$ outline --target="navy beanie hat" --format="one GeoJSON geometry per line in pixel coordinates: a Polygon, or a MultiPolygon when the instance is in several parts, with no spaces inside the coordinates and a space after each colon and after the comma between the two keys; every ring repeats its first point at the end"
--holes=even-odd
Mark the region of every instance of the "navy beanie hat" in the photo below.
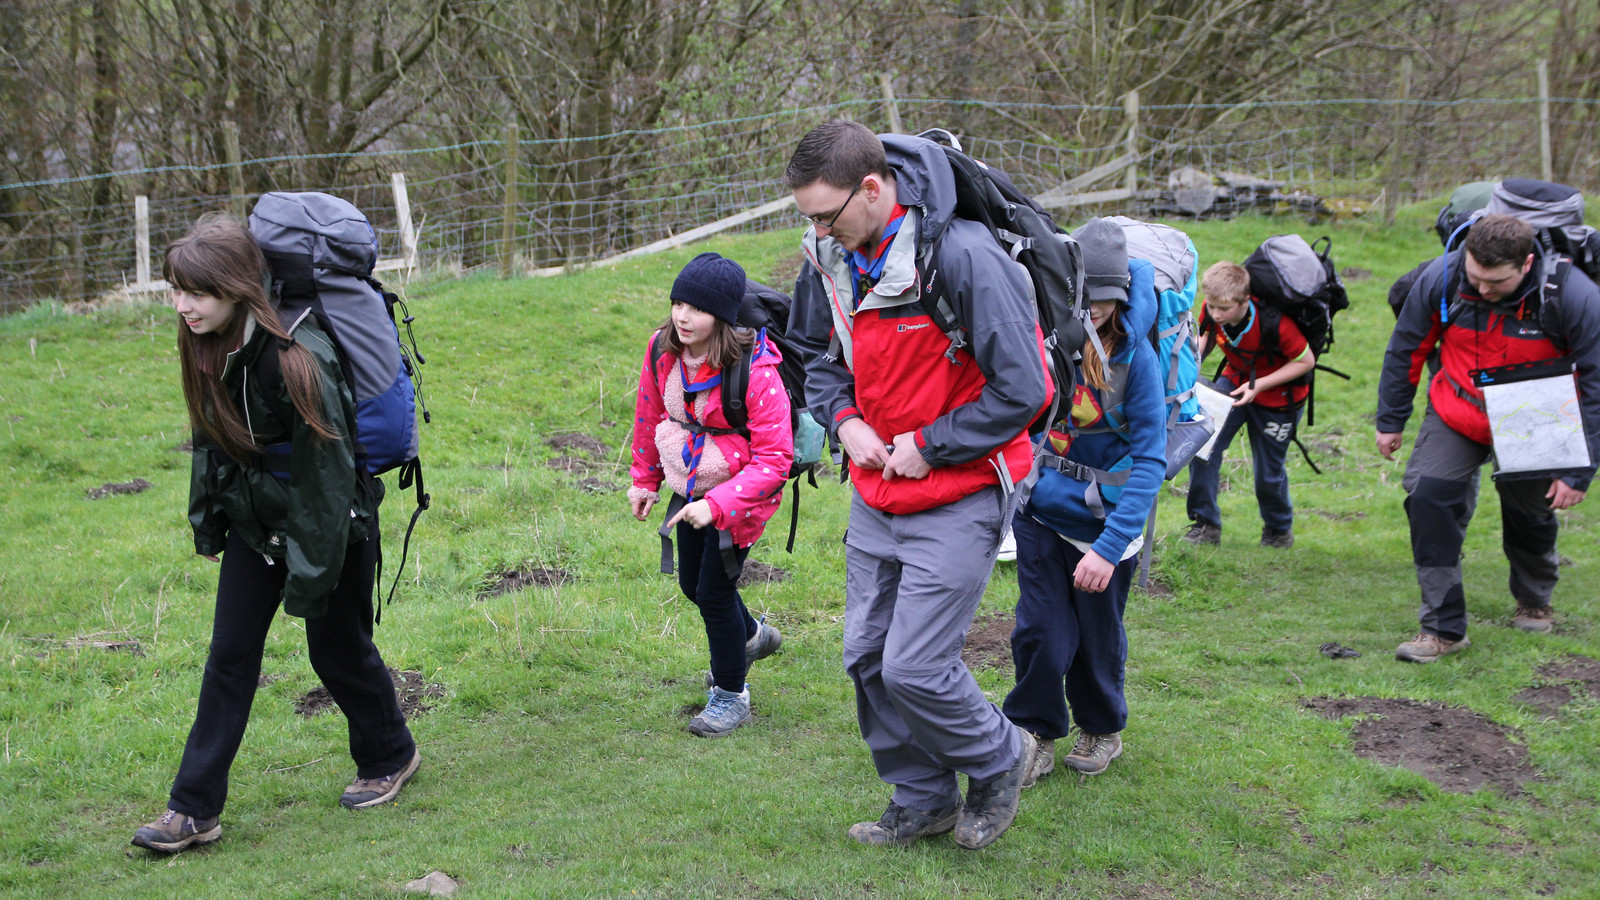
{"type": "Polygon", "coordinates": [[[687,303],[730,324],[737,324],[736,320],[746,289],[746,273],[738,263],[710,251],[694,257],[679,273],[673,285],[670,296],[672,301],[687,303]]]}

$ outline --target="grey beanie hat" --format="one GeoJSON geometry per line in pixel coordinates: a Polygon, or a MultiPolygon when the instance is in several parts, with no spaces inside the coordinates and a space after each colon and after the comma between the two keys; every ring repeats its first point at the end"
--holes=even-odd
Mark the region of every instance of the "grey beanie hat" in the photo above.
{"type": "Polygon", "coordinates": [[[1127,302],[1130,277],[1125,235],[1121,226],[1106,218],[1093,218],[1071,234],[1083,250],[1086,292],[1089,302],[1112,300],[1127,302]]]}
{"type": "Polygon", "coordinates": [[[747,281],[745,270],[737,263],[710,251],[694,257],[680,272],[673,285],[670,295],[672,301],[686,303],[730,324],[737,324],[737,316],[745,294],[747,281]]]}

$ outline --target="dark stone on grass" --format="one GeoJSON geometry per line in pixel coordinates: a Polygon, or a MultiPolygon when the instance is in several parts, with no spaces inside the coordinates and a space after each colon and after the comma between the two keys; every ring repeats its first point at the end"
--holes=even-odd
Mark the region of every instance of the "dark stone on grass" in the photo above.
{"type": "Polygon", "coordinates": [[[86,498],[90,500],[96,500],[115,495],[136,494],[144,491],[152,487],[151,483],[141,478],[136,478],[129,482],[119,483],[106,483],[99,487],[91,489],[87,492],[86,498]]]}
{"type": "Polygon", "coordinates": [[[501,573],[491,577],[491,582],[479,596],[485,597],[498,596],[532,586],[541,587],[554,587],[576,580],[572,574],[562,569],[541,567],[525,571],[520,570],[501,573]]]}
{"type": "Polygon", "coordinates": [[[962,659],[969,669],[992,667],[1001,668],[1011,666],[1013,662],[1010,641],[1011,634],[1015,627],[1014,616],[997,613],[986,613],[975,617],[962,650],[962,659]]]}
{"type": "Polygon", "coordinates": [[[1322,655],[1331,659],[1350,658],[1357,658],[1362,655],[1359,651],[1336,642],[1328,642],[1322,644],[1319,649],[1322,655]]]}
{"type": "MultiPolygon", "coordinates": [[[[428,682],[420,672],[408,670],[402,671],[389,667],[388,672],[394,684],[402,713],[409,719],[430,711],[433,705],[425,701],[442,699],[445,695],[445,687],[442,683],[428,682]]],[[[296,713],[308,718],[338,708],[326,686],[319,685],[295,701],[296,713]]]]}
{"type": "Polygon", "coordinates": [[[1488,786],[1510,797],[1523,793],[1523,786],[1537,777],[1528,760],[1527,748],[1510,740],[1510,731],[1484,716],[1467,709],[1401,698],[1305,698],[1301,704],[1329,718],[1355,718],[1351,733],[1355,755],[1385,764],[1406,768],[1450,792],[1469,793],[1488,786]]]}
{"type": "Polygon", "coordinates": [[[786,570],[766,564],[754,559],[747,559],[736,585],[742,587],[762,583],[786,582],[791,578],[786,570]]]}

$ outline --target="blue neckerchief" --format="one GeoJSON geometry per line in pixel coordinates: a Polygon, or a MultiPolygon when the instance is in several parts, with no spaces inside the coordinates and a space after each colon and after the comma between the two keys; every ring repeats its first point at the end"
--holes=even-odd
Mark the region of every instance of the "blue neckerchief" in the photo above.
{"type": "Polygon", "coordinates": [[[856,250],[848,250],[848,257],[857,275],[853,285],[854,302],[858,306],[872,286],[881,278],[887,257],[887,248],[897,234],[904,221],[905,213],[904,212],[889,221],[876,248],[876,256],[870,259],[856,250]]]}
{"type": "MultiPolygon", "coordinates": [[[[680,356],[678,362],[680,377],[683,385],[685,412],[691,423],[701,424],[694,414],[694,403],[691,395],[720,386],[722,379],[721,372],[696,382],[690,382],[684,362],[680,356]]],[[[704,432],[691,434],[682,451],[682,459],[688,470],[686,489],[687,500],[694,500],[697,472],[704,446],[706,436],[704,432]]]]}
{"type": "Polygon", "coordinates": [[[1239,340],[1243,338],[1254,327],[1256,318],[1256,304],[1250,300],[1248,315],[1238,333],[1237,337],[1230,336],[1226,330],[1231,327],[1218,322],[1218,333],[1229,346],[1236,346],[1239,340]]]}

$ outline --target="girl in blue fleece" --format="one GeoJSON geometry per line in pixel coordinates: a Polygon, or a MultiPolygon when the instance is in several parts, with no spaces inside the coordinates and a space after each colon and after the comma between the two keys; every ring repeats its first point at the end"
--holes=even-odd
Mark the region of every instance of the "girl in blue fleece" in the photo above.
{"type": "Polygon", "coordinates": [[[1014,519],[1020,593],[1012,642],[1016,681],[1002,708],[1011,721],[1034,734],[1040,747],[1024,787],[1055,769],[1055,739],[1066,737],[1075,719],[1079,734],[1064,764],[1086,774],[1101,774],[1122,751],[1121,733],[1128,717],[1123,685],[1128,645],[1122,617],[1142,544],[1142,531],[1165,471],[1166,419],[1163,379],[1154,349],[1145,337],[1152,323],[1129,313],[1128,295],[1154,297],[1153,271],[1148,261],[1128,260],[1121,226],[1096,218],[1073,233],[1083,249],[1092,320],[1106,357],[1086,341],[1077,382],[1061,399],[1071,406],[1047,435],[1053,455],[1030,500],[1014,519]]]}

